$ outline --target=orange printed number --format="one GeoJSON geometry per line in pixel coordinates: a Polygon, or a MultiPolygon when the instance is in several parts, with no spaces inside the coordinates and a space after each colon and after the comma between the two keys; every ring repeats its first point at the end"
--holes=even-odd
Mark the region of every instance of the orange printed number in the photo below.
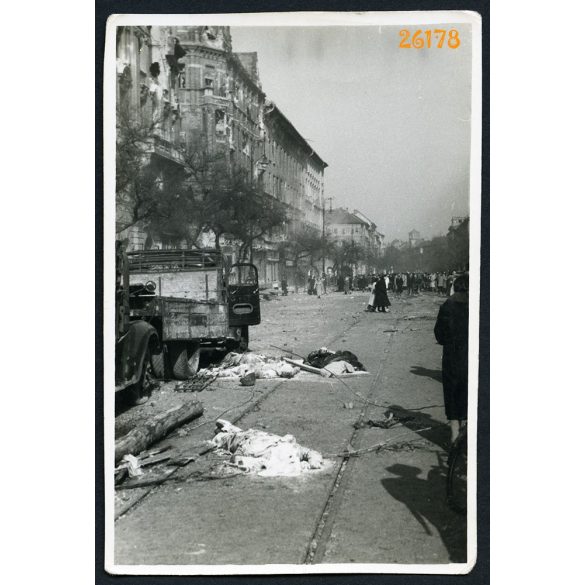
{"type": "Polygon", "coordinates": [[[404,29],[400,31],[400,35],[402,39],[399,45],[399,48],[411,48],[411,44],[407,42],[410,35],[409,31],[405,29],[404,29]]]}
{"type": "Polygon", "coordinates": [[[439,35],[439,39],[437,45],[438,48],[442,48],[444,41],[446,33],[446,30],[442,29],[435,29],[434,32],[435,35],[439,35]]]}
{"type": "Polygon", "coordinates": [[[443,29],[436,29],[432,30],[428,29],[423,30],[419,29],[414,32],[411,38],[411,33],[406,29],[401,29],[400,34],[401,40],[398,48],[403,48],[407,49],[411,48],[420,49],[433,47],[433,34],[436,43],[436,47],[440,49],[444,46],[446,36],[447,38],[447,46],[452,49],[458,48],[461,43],[459,36],[458,30],[454,29],[449,30],[447,36],[447,30],[443,29]]]}
{"type": "Polygon", "coordinates": [[[420,36],[422,32],[421,30],[416,30],[412,37],[412,46],[417,49],[423,48],[424,46],[424,39],[420,36]]]}
{"type": "Polygon", "coordinates": [[[454,49],[458,48],[460,44],[460,41],[457,29],[453,29],[449,31],[448,46],[449,48],[454,49]]]}

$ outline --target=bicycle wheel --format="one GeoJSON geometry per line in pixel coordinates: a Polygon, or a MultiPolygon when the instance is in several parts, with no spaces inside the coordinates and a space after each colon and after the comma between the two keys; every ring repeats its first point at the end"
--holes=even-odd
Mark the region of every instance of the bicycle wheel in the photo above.
{"type": "Polygon", "coordinates": [[[453,446],[449,458],[449,463],[447,481],[447,501],[449,506],[456,512],[460,514],[465,514],[467,509],[467,433],[459,437],[453,446]]]}

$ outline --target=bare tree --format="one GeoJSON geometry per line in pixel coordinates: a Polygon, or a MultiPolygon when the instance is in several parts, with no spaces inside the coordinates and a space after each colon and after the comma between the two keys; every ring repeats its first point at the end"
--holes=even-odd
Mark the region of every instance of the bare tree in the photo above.
{"type": "Polygon", "coordinates": [[[116,181],[116,205],[117,213],[116,230],[118,234],[135,225],[140,224],[148,228],[155,225],[165,232],[164,218],[172,219],[176,212],[178,195],[184,188],[185,173],[181,166],[176,164],[164,165],[156,162],[152,155],[157,123],[156,119],[139,115],[130,108],[122,106],[117,110],[116,181]]]}
{"type": "MultiPolygon", "coordinates": [[[[333,253],[335,246],[330,234],[323,235],[318,229],[304,225],[290,235],[287,240],[279,245],[279,252],[281,257],[291,262],[294,269],[294,274],[297,275],[301,266],[306,264],[318,270],[315,264],[316,260],[333,253]]],[[[295,278],[295,291],[298,292],[298,284],[295,278]]]]}
{"type": "Polygon", "coordinates": [[[352,272],[357,264],[357,263],[367,258],[367,253],[365,248],[352,240],[351,242],[343,241],[340,244],[336,245],[333,251],[334,267],[342,272],[352,272]]]}
{"type": "Polygon", "coordinates": [[[238,260],[251,253],[253,242],[263,238],[275,228],[288,221],[285,205],[276,199],[262,192],[260,185],[244,169],[236,168],[227,161],[224,152],[210,150],[202,140],[193,145],[185,158],[185,163],[190,194],[192,198],[191,221],[198,231],[212,231],[215,236],[215,246],[219,249],[221,235],[228,235],[239,242],[238,260]]]}

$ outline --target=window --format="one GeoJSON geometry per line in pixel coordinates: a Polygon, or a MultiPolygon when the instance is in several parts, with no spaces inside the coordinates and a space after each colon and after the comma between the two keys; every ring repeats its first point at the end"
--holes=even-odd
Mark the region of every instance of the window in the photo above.
{"type": "Polygon", "coordinates": [[[224,136],[226,133],[226,113],[222,110],[215,110],[215,130],[218,135],[224,136]]]}

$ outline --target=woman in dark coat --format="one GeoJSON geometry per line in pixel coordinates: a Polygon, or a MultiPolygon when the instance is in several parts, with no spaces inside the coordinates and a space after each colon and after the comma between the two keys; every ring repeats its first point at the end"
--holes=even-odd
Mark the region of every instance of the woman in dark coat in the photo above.
{"type": "Polygon", "coordinates": [[[443,346],[442,369],[444,400],[446,416],[450,424],[452,442],[456,438],[463,422],[467,420],[468,392],[468,331],[469,309],[468,292],[469,286],[468,275],[464,274],[457,278],[454,284],[455,293],[441,305],[434,330],[437,342],[443,346]]]}
{"type": "Polygon", "coordinates": [[[376,281],[374,288],[374,311],[376,309],[380,312],[386,312],[386,307],[390,307],[390,302],[387,295],[387,291],[384,276],[380,275],[376,281]]]}

